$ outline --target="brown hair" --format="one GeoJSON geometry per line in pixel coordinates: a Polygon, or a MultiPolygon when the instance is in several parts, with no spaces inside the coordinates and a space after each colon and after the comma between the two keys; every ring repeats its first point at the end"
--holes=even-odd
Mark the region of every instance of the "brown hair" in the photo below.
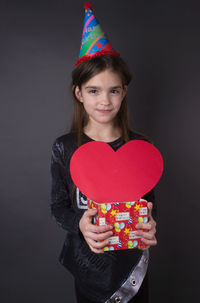
{"type": "MultiPolygon", "coordinates": [[[[75,90],[77,86],[80,90],[82,85],[94,76],[103,71],[107,69],[110,69],[120,75],[122,82],[122,86],[127,85],[132,81],[132,75],[126,63],[121,57],[112,55],[104,55],[95,57],[81,63],[72,71],[72,75],[71,90],[74,102],[74,111],[71,125],[70,132],[74,131],[77,132],[77,140],[78,148],[82,143],[82,137],[84,128],[87,124],[88,120],[88,115],[84,108],[83,103],[78,100],[75,94],[75,90]]],[[[121,104],[121,106],[115,118],[114,125],[121,130],[121,134],[122,140],[126,142],[130,140],[129,134],[129,130],[131,130],[129,115],[127,97],[125,96],[121,104]]],[[[76,187],[74,185],[73,192],[73,200],[74,196],[76,187]]]]}
{"type": "MultiPolygon", "coordinates": [[[[87,125],[88,120],[88,116],[86,112],[82,103],[76,98],[75,91],[76,85],[81,90],[81,86],[91,78],[101,72],[107,69],[111,69],[112,71],[117,72],[120,76],[122,80],[122,86],[129,84],[132,78],[131,73],[126,63],[121,57],[112,55],[105,55],[101,56],[98,56],[86,61],[81,63],[73,70],[72,75],[72,79],[71,88],[74,101],[74,111],[70,131],[77,131],[77,136],[78,146],[82,145],[82,136],[84,127],[87,125]]],[[[129,139],[128,130],[132,128],[130,126],[129,117],[127,97],[125,96],[120,108],[115,118],[115,126],[119,128],[121,131],[122,138],[126,143],[129,139]]]]}

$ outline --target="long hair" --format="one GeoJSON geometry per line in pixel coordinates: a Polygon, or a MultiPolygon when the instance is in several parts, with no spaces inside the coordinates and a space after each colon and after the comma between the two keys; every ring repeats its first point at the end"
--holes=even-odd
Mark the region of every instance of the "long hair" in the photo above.
{"type": "MultiPolygon", "coordinates": [[[[70,132],[75,131],[77,134],[77,142],[78,148],[82,143],[82,137],[84,128],[87,124],[89,118],[87,113],[84,108],[83,103],[78,100],[75,94],[75,90],[77,86],[81,91],[81,86],[90,79],[94,76],[103,71],[109,69],[114,72],[118,73],[122,81],[122,87],[124,88],[125,85],[129,85],[132,79],[132,75],[126,63],[121,57],[112,55],[104,55],[95,57],[81,63],[72,71],[72,75],[71,90],[74,102],[74,111],[72,120],[71,125],[70,132]]],[[[125,96],[122,102],[119,110],[115,118],[114,122],[114,126],[120,128],[122,140],[126,142],[130,140],[129,134],[129,130],[131,130],[129,114],[127,97],[125,96]]],[[[73,192],[73,201],[76,188],[74,185],[73,192]]]]}
{"type": "MultiPolygon", "coordinates": [[[[130,71],[126,63],[121,57],[112,55],[105,55],[101,56],[98,56],[91,59],[83,62],[78,65],[72,72],[71,90],[74,102],[74,111],[70,131],[77,131],[77,142],[79,147],[82,143],[82,136],[84,127],[87,125],[88,119],[88,115],[85,110],[83,104],[76,98],[75,91],[76,85],[81,90],[81,86],[91,78],[101,72],[107,69],[111,69],[113,72],[117,72],[119,74],[122,81],[122,86],[127,85],[131,82],[132,76],[130,71]]],[[[114,125],[120,129],[122,138],[126,143],[129,139],[128,130],[131,130],[130,121],[128,107],[127,97],[125,96],[121,104],[121,106],[115,118],[114,125]]]]}

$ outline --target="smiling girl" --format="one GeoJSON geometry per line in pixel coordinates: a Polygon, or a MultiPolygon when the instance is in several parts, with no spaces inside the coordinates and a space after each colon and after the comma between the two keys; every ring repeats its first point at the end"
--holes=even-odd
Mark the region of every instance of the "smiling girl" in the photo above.
{"type": "Polygon", "coordinates": [[[119,125],[118,127],[114,125],[115,120],[127,91],[127,85],[122,86],[121,76],[110,68],[108,68],[95,75],[86,82],[87,83],[82,84],[81,89],[76,85],[75,91],[76,97],[83,105],[84,109],[88,116],[88,121],[84,128],[84,133],[95,140],[104,141],[111,141],[120,137],[121,134],[119,125]]]}
{"type": "MultiPolygon", "coordinates": [[[[148,302],[148,286],[147,269],[149,253],[149,247],[157,244],[155,236],[156,231],[154,195],[152,191],[143,197],[148,202],[149,219],[148,223],[139,223],[137,227],[139,230],[135,233],[142,237],[142,241],[148,245],[146,249],[121,250],[101,253],[101,249],[108,245],[108,239],[112,234],[112,226],[96,226],[92,224],[92,219],[98,210],[87,210],[87,198],[75,186],[71,178],[69,166],[70,160],[74,152],[80,145],[94,140],[107,142],[115,151],[130,140],[140,139],[145,140],[143,136],[131,130],[128,113],[127,92],[128,86],[131,80],[131,73],[125,61],[114,51],[109,42],[103,46],[104,41],[95,40],[97,44],[101,44],[103,49],[98,50],[91,55],[85,54],[80,56],[75,68],[72,73],[72,82],[71,87],[74,100],[74,113],[71,128],[69,132],[57,138],[53,143],[51,165],[52,186],[51,191],[51,213],[60,226],[66,230],[66,238],[59,260],[74,276],[77,302],[81,303],[130,302],[148,302]],[[145,228],[147,232],[140,231],[145,228]]],[[[85,8],[87,17],[92,24],[94,29],[97,21],[90,4],[86,3],[85,8]]],[[[88,33],[85,29],[83,36],[84,40],[88,33]]],[[[93,40],[90,45],[95,46],[93,40]]]]}

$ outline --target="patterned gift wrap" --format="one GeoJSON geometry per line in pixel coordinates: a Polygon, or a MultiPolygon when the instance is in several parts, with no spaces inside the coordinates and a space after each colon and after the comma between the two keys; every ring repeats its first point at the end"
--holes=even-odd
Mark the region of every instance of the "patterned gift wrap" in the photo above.
{"type": "Polygon", "coordinates": [[[103,248],[104,251],[110,251],[114,250],[127,249],[140,248],[147,247],[147,244],[141,241],[141,237],[135,235],[135,231],[139,229],[135,227],[137,223],[147,223],[148,219],[147,201],[143,199],[138,200],[140,201],[128,202],[121,202],[99,203],[88,199],[87,203],[89,209],[94,208],[98,209],[98,214],[94,217],[93,222],[94,224],[99,226],[106,225],[113,225],[113,235],[109,239],[109,245],[103,248]]]}

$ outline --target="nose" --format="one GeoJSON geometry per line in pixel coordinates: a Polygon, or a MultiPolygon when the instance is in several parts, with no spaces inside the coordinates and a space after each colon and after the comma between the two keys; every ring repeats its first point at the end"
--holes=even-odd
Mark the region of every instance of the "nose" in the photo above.
{"type": "Polygon", "coordinates": [[[110,104],[110,100],[109,95],[105,93],[106,94],[102,94],[101,103],[100,101],[101,105],[105,105],[103,106],[108,105],[110,104]]]}

